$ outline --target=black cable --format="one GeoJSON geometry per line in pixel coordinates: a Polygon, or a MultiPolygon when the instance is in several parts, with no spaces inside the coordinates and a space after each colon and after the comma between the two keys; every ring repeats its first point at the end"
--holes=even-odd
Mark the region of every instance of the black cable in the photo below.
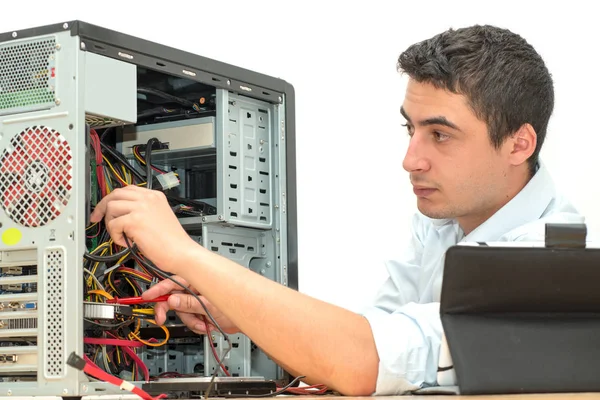
{"type": "MultiPolygon", "coordinates": [[[[139,150],[140,147],[144,147],[141,145],[135,145],[132,150],[138,154],[141,159],[141,153],[144,153],[145,155],[146,150],[139,150]]],[[[165,170],[154,165],[153,164],[152,168],[158,170],[159,170],[164,173],[168,173],[170,171],[165,170]]],[[[134,157],[135,161],[141,166],[139,167],[144,167],[144,165],[138,157],[134,157]]]]}
{"type": "Polygon", "coordinates": [[[234,397],[247,398],[258,398],[271,397],[279,395],[284,393],[301,379],[305,377],[303,376],[298,376],[287,385],[276,391],[272,393],[256,395],[237,395],[234,397]]]}
{"type": "Polygon", "coordinates": [[[113,157],[123,164],[126,168],[130,170],[140,182],[143,182],[145,178],[141,174],[141,173],[134,168],[127,160],[123,155],[111,147],[107,145],[102,142],[100,142],[101,147],[113,157]]]}
{"type": "Polygon", "coordinates": [[[99,323],[89,319],[85,318],[83,320],[89,323],[100,327],[106,329],[113,330],[118,329],[122,327],[127,326],[134,322],[134,319],[129,319],[120,323],[116,324],[107,324],[99,323]]]}
{"type": "Polygon", "coordinates": [[[148,189],[152,189],[152,178],[153,178],[151,158],[152,146],[156,143],[161,143],[157,138],[152,138],[147,141],[145,152],[146,174],[147,185],[146,185],[148,189]]]}
{"type": "Polygon", "coordinates": [[[143,87],[138,87],[137,91],[138,93],[156,95],[154,96],[160,97],[166,100],[180,104],[187,107],[193,108],[194,103],[188,100],[175,96],[169,94],[156,89],[149,88],[143,87]]]}
{"type": "Polygon", "coordinates": [[[104,140],[109,132],[111,132],[116,128],[112,127],[109,127],[105,129],[99,138],[101,143],[104,140]]]}
{"type": "Polygon", "coordinates": [[[100,256],[86,251],[84,254],[84,258],[85,258],[92,261],[105,263],[108,262],[112,262],[117,261],[127,254],[130,250],[128,249],[124,249],[119,252],[108,256],[100,256]]]}

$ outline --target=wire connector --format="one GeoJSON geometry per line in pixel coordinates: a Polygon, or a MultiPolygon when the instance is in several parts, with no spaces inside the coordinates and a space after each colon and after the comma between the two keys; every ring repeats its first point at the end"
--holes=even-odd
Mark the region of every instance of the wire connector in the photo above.
{"type": "Polygon", "coordinates": [[[72,352],[69,356],[67,362],[68,365],[73,367],[81,371],[82,370],[84,369],[86,365],[86,361],[79,356],[74,352],[72,352]]]}
{"type": "Polygon", "coordinates": [[[180,182],[178,178],[173,171],[168,173],[157,175],[154,179],[159,186],[154,185],[155,188],[158,188],[164,191],[175,187],[179,186],[180,182]]]}

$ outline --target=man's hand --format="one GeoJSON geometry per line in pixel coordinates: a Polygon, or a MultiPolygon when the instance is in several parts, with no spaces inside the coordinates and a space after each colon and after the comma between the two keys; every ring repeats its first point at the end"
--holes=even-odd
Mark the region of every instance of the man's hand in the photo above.
{"type": "Polygon", "coordinates": [[[124,237],[126,234],[131,245],[136,244],[140,251],[160,268],[168,272],[175,272],[180,266],[181,257],[190,249],[196,249],[200,246],[190,238],[181,226],[162,192],[130,185],[125,187],[116,189],[101,200],[97,205],[91,215],[91,222],[100,222],[104,216],[107,230],[115,243],[123,247],[127,247],[124,237]]]}
{"type": "MultiPolygon", "coordinates": [[[[189,329],[198,334],[206,334],[206,328],[202,316],[207,313],[197,299],[189,294],[182,293],[183,289],[178,285],[170,280],[166,279],[153,286],[142,294],[143,300],[149,300],[167,294],[171,294],[167,302],[160,302],[155,305],[155,320],[158,325],[162,325],[166,319],[166,314],[168,310],[175,310],[180,319],[189,329]]],[[[232,334],[240,332],[239,328],[229,320],[226,316],[213,306],[203,296],[199,296],[206,306],[208,310],[224,332],[228,334],[232,334]]],[[[188,283],[182,278],[177,276],[171,277],[197,294],[196,290],[190,287],[188,283]]],[[[210,331],[217,330],[208,317],[207,319],[210,331]]]]}

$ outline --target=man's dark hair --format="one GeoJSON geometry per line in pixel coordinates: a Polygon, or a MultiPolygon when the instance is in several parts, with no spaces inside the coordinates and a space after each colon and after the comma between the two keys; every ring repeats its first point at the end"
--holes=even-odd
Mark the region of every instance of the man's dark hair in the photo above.
{"type": "Polygon", "coordinates": [[[528,42],[520,36],[508,30],[487,25],[455,29],[450,29],[427,40],[412,45],[398,57],[398,69],[416,81],[430,83],[436,87],[466,96],[477,117],[486,122],[492,144],[497,148],[524,124],[531,123],[537,135],[536,149],[528,161],[530,170],[533,174],[546,134],[548,123],[554,107],[554,95],[552,78],[542,58],[528,42]]]}

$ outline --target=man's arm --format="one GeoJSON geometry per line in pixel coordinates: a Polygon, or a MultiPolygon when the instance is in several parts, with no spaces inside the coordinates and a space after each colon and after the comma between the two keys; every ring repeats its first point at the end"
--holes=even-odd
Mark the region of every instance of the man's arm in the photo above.
{"type": "Polygon", "coordinates": [[[185,279],[223,313],[262,349],[292,374],[306,376],[307,382],[322,383],[346,395],[371,395],[375,390],[379,360],[369,323],[364,317],[344,309],[310,297],[265,278],[225,258],[198,246],[191,246],[182,252],[186,255],[178,264],[167,268],[185,279]]]}
{"type": "Polygon", "coordinates": [[[98,204],[90,218],[93,223],[103,219],[114,243],[123,247],[127,246],[124,235],[137,245],[141,252],[163,270],[177,274],[185,279],[253,341],[291,373],[306,376],[309,382],[322,383],[346,395],[371,395],[381,385],[382,393],[397,391],[398,381],[410,391],[424,381],[431,382],[429,370],[437,365],[437,351],[439,316],[421,316],[420,305],[406,309],[397,300],[412,301],[415,294],[414,284],[419,272],[418,263],[407,263],[402,270],[407,272],[400,281],[411,281],[409,285],[390,282],[392,291],[386,291],[368,318],[313,298],[274,282],[198,245],[184,230],[170,208],[163,193],[130,185],[113,191],[98,204]]]}

